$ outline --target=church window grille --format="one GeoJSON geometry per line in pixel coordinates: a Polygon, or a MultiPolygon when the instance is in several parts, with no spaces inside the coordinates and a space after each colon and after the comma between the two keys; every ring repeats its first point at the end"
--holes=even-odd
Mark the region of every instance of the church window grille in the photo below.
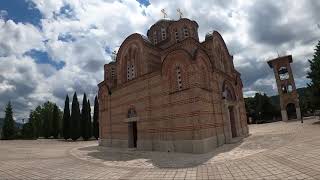
{"type": "Polygon", "coordinates": [[[135,68],[134,64],[131,64],[131,62],[128,62],[127,67],[127,80],[131,80],[135,78],[135,68]]]}
{"type": "Polygon", "coordinates": [[[111,77],[114,78],[115,76],[115,70],[112,66],[111,71],[111,77]]]}
{"type": "Polygon", "coordinates": [[[176,69],[177,82],[178,90],[182,90],[183,85],[182,84],[181,71],[179,66],[177,66],[176,69]]]}
{"type": "Polygon", "coordinates": [[[163,28],[161,28],[162,40],[165,40],[166,38],[166,30],[163,28]]]}
{"type": "Polygon", "coordinates": [[[130,66],[129,62],[127,65],[127,80],[131,80],[130,66]]]}
{"type": "Polygon", "coordinates": [[[135,78],[135,69],[133,63],[131,66],[131,77],[132,79],[135,78]]]}
{"type": "Polygon", "coordinates": [[[177,29],[175,32],[175,38],[176,42],[179,42],[179,35],[177,29]]]}
{"type": "Polygon", "coordinates": [[[188,28],[185,27],[183,30],[184,32],[184,36],[185,38],[189,37],[189,33],[188,28]]]}

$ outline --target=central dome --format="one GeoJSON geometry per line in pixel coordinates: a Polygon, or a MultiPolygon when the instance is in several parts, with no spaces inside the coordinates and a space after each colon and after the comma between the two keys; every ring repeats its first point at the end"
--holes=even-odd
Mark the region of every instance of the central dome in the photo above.
{"type": "Polygon", "coordinates": [[[153,45],[161,47],[167,47],[175,43],[177,43],[185,39],[190,37],[195,39],[199,41],[198,32],[198,25],[196,22],[186,18],[182,18],[178,20],[162,19],[158,21],[150,27],[147,33],[148,38],[153,45]]]}

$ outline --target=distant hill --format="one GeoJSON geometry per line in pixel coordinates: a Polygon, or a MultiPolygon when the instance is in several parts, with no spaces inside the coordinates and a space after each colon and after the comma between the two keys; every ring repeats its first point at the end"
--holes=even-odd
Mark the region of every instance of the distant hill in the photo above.
{"type": "MultiPolygon", "coordinates": [[[[23,126],[23,124],[16,122],[15,123],[15,127],[18,127],[16,128],[21,129],[23,126]]],[[[4,118],[0,118],[0,132],[1,132],[4,121],[4,118]]]]}

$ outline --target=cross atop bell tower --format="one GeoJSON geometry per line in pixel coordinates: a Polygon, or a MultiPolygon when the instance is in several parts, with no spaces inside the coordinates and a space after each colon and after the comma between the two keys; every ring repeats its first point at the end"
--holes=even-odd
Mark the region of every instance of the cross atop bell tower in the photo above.
{"type": "Polygon", "coordinates": [[[284,56],[273,59],[268,61],[270,68],[273,68],[276,80],[279,95],[280,99],[281,114],[283,122],[284,121],[286,121],[290,119],[301,119],[301,115],[298,96],[291,67],[289,63],[292,63],[292,57],[293,56],[289,55],[288,56],[284,56]]]}

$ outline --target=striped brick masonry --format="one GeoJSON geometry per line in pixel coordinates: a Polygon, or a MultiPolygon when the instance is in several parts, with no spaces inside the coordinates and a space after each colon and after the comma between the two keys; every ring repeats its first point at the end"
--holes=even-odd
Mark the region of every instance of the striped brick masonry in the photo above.
{"type": "Polygon", "coordinates": [[[215,31],[206,35],[205,41],[199,43],[198,30],[198,24],[194,21],[181,17],[178,21],[162,19],[151,26],[147,33],[147,37],[136,33],[126,38],[120,47],[115,60],[104,66],[104,81],[99,84],[99,99],[100,145],[114,147],[135,148],[143,150],[174,152],[205,153],[221,145],[238,140],[248,135],[248,130],[246,114],[242,90],[243,85],[240,77],[240,73],[235,70],[233,62],[233,56],[230,55],[223,39],[219,33],[215,31]]]}

